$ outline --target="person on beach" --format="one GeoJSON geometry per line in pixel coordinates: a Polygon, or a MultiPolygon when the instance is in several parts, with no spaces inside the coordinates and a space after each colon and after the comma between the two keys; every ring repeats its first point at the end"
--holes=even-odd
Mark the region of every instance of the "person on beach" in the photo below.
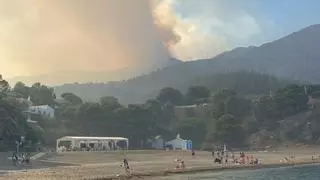
{"type": "Polygon", "coordinates": [[[181,161],[181,167],[179,168],[184,169],[185,169],[186,166],[185,165],[184,161],[181,161]]]}
{"type": "Polygon", "coordinates": [[[185,164],[183,160],[179,159],[177,159],[177,163],[175,169],[184,169],[185,168],[185,164]]]}
{"type": "Polygon", "coordinates": [[[255,163],[254,164],[255,160],[252,154],[250,157],[250,164],[254,165],[255,163]]]}
{"type": "Polygon", "coordinates": [[[18,160],[19,160],[16,152],[14,152],[12,156],[12,159],[13,165],[17,165],[18,160]]]}
{"type": "Polygon", "coordinates": [[[228,160],[229,156],[227,151],[226,153],[225,164],[229,163],[228,162],[228,160]]]}
{"type": "Polygon", "coordinates": [[[125,157],[123,161],[123,166],[126,174],[129,175],[131,174],[131,170],[127,159],[125,157]]]}
{"type": "Polygon", "coordinates": [[[192,156],[195,156],[195,151],[193,150],[192,152],[192,156]]]}
{"type": "Polygon", "coordinates": [[[240,164],[245,164],[245,154],[242,152],[240,152],[240,164]]]}
{"type": "Polygon", "coordinates": [[[25,157],[25,153],[22,153],[21,155],[22,159],[21,164],[23,164],[24,163],[26,158],[25,157]]]}
{"type": "Polygon", "coordinates": [[[239,165],[240,163],[238,160],[238,158],[235,158],[234,163],[234,164],[239,165]]]}

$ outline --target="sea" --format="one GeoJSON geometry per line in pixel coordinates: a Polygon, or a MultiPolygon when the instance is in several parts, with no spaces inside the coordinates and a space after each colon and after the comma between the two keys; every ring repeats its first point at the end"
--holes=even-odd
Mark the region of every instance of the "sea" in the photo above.
{"type": "Polygon", "coordinates": [[[165,180],[320,180],[320,165],[303,165],[305,166],[288,167],[274,168],[270,168],[254,170],[242,170],[226,171],[210,173],[187,174],[175,176],[160,178],[158,179],[165,180]]]}

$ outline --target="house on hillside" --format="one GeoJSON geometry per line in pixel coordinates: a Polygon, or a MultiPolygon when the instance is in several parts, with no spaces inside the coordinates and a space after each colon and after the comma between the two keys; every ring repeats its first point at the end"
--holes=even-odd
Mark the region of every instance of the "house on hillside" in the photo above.
{"type": "Polygon", "coordinates": [[[210,105],[206,103],[197,105],[181,106],[175,106],[174,109],[175,116],[176,116],[178,120],[183,120],[187,118],[197,117],[201,117],[206,116],[209,112],[209,107],[210,105]]]}
{"type": "Polygon", "coordinates": [[[30,106],[28,110],[27,111],[28,114],[33,114],[40,115],[44,117],[51,118],[51,119],[55,117],[55,110],[51,107],[48,105],[41,105],[37,106],[30,106]]]}
{"type": "Polygon", "coordinates": [[[320,105],[320,98],[316,98],[310,95],[308,97],[308,102],[307,103],[310,109],[319,109],[320,105]]]}

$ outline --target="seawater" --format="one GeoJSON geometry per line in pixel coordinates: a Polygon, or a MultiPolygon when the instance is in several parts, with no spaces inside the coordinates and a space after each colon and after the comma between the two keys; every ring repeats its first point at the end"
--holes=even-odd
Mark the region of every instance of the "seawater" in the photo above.
{"type": "Polygon", "coordinates": [[[310,165],[306,166],[287,167],[277,168],[273,168],[254,170],[243,170],[225,171],[212,173],[208,173],[186,174],[184,175],[161,178],[159,179],[166,180],[320,180],[320,165],[310,165]]]}

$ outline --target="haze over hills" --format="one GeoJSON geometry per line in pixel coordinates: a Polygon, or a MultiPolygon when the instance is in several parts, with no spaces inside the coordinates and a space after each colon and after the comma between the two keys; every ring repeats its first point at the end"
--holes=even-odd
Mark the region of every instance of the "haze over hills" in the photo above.
{"type": "Polygon", "coordinates": [[[320,25],[313,25],[275,41],[264,44],[259,47],[237,48],[231,51],[223,53],[213,58],[181,63],[164,68],[145,75],[140,76],[121,82],[115,82],[104,84],[68,84],[54,88],[58,94],[65,92],[72,91],[86,99],[95,100],[102,96],[114,96],[119,98],[122,103],[131,103],[140,102],[149,98],[153,98],[158,91],[164,87],[169,86],[185,90],[189,85],[194,84],[197,77],[203,77],[219,73],[227,73],[245,70],[248,71],[255,71],[277,76],[277,77],[304,81],[305,80],[316,83],[320,82],[318,69],[320,68],[320,52],[317,47],[320,47],[320,25]]]}
{"type": "MultiPolygon", "coordinates": [[[[98,83],[102,83],[110,81],[120,81],[132,78],[141,75],[149,73],[152,69],[145,69],[145,70],[130,68],[121,69],[112,71],[103,71],[99,72],[93,71],[59,71],[51,73],[38,75],[34,76],[21,76],[15,77],[8,79],[9,84],[14,84],[19,81],[23,82],[26,84],[31,85],[36,82],[40,82],[47,85],[53,86],[60,85],[68,83],[84,83],[89,82],[98,83]]],[[[171,59],[165,64],[163,64],[163,67],[174,65],[179,63],[182,61],[175,59],[171,59]]],[[[153,68],[154,71],[157,68],[153,68]]],[[[160,68],[162,67],[157,67],[160,68]]]]}

